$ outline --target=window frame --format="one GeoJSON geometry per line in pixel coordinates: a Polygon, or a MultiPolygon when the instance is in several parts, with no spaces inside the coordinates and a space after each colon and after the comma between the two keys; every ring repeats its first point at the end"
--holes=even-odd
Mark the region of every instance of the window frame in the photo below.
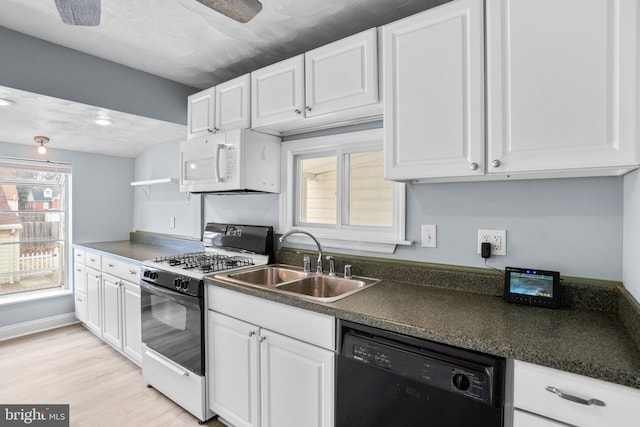
{"type": "MultiPolygon", "coordinates": [[[[35,170],[42,172],[50,172],[66,174],[66,182],[63,186],[65,191],[64,198],[65,202],[63,206],[56,210],[60,211],[64,218],[64,223],[62,227],[64,234],[63,238],[58,240],[63,241],[63,249],[60,253],[62,268],[60,272],[62,279],[58,286],[10,293],[0,295],[0,305],[4,305],[39,299],[62,296],[72,294],[71,280],[72,276],[72,266],[70,265],[71,255],[71,235],[72,231],[70,227],[71,221],[72,168],[70,163],[17,158],[0,156],[0,166],[11,168],[21,168],[35,170]]],[[[38,186],[46,186],[45,182],[44,184],[38,186]]]]}
{"type": "MultiPolygon", "coordinates": [[[[411,245],[405,238],[406,216],[406,184],[394,181],[393,209],[392,227],[379,227],[342,224],[342,219],[349,208],[347,197],[349,190],[344,188],[338,188],[337,226],[311,223],[297,224],[297,205],[301,186],[299,182],[298,158],[321,157],[324,153],[343,157],[349,153],[383,150],[383,129],[373,129],[363,131],[344,133],[283,142],[281,148],[282,181],[280,197],[280,220],[278,232],[284,233],[295,228],[312,233],[325,247],[392,254],[398,245],[411,245]]],[[[342,176],[337,185],[343,187],[349,187],[348,174],[348,165],[338,159],[336,172],[342,176]]],[[[310,244],[305,236],[292,235],[286,240],[296,243],[310,244]]]]}

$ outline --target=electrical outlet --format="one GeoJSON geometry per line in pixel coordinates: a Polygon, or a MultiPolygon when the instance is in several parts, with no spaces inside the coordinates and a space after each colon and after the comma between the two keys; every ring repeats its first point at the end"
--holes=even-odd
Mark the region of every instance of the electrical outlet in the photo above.
{"type": "Polygon", "coordinates": [[[499,255],[506,256],[506,230],[480,230],[479,228],[478,233],[478,245],[477,243],[478,250],[477,254],[481,254],[481,243],[486,242],[491,243],[491,255],[499,255]]]}
{"type": "Polygon", "coordinates": [[[436,236],[436,225],[426,225],[422,224],[422,247],[428,247],[435,248],[437,243],[436,236]]]}
{"type": "Polygon", "coordinates": [[[171,216],[169,222],[169,227],[171,228],[175,228],[175,217],[171,216]]]}

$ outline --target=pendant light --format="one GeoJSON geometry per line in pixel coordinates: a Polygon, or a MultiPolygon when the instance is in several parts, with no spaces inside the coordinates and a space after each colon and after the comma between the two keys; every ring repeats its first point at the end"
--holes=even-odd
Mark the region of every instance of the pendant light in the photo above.
{"type": "Polygon", "coordinates": [[[35,138],[34,136],[34,141],[39,145],[37,149],[39,154],[45,154],[47,150],[44,144],[49,142],[49,138],[45,136],[36,136],[35,138]]]}

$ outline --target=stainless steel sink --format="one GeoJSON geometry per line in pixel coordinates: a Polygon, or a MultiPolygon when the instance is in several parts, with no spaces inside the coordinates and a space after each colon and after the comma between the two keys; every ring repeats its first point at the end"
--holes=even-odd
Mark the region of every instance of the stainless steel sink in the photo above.
{"type": "Polygon", "coordinates": [[[234,281],[261,287],[270,287],[282,283],[306,277],[307,273],[293,268],[286,267],[279,265],[269,265],[246,271],[222,275],[234,281]]]}
{"type": "Polygon", "coordinates": [[[335,276],[319,275],[314,275],[294,281],[276,286],[276,290],[296,294],[311,299],[326,302],[332,302],[357,292],[378,282],[376,279],[362,278],[359,277],[355,278],[347,279],[335,276]]]}
{"type": "Polygon", "coordinates": [[[322,302],[333,302],[367,288],[379,282],[380,280],[356,276],[349,278],[306,272],[298,267],[275,264],[258,267],[243,271],[217,274],[215,280],[256,287],[296,296],[302,298],[322,302]]]}

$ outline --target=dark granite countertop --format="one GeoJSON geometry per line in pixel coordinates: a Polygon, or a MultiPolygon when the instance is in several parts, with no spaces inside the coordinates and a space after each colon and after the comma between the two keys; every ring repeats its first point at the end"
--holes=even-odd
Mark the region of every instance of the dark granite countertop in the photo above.
{"type": "Polygon", "coordinates": [[[267,290],[225,283],[216,283],[216,285],[248,294],[330,315],[338,318],[408,335],[503,357],[516,359],[620,384],[640,389],[640,350],[615,313],[576,308],[549,309],[508,304],[495,296],[393,281],[384,281],[365,290],[333,303],[319,303],[267,290]]]}
{"type": "Polygon", "coordinates": [[[132,232],[130,236],[130,240],[84,243],[74,244],[74,247],[102,252],[107,255],[119,257],[126,261],[136,261],[141,262],[163,256],[168,256],[188,252],[202,251],[203,247],[201,241],[166,237],[152,233],[136,232],[132,232]]]}
{"type": "MultiPolygon", "coordinates": [[[[640,389],[640,344],[637,338],[640,333],[640,311],[636,303],[620,305],[627,319],[631,317],[635,334],[631,334],[615,310],[618,292],[613,292],[616,288],[599,289],[595,286],[587,286],[581,291],[567,295],[574,306],[557,309],[549,309],[508,304],[498,297],[494,277],[465,272],[454,272],[444,269],[429,269],[398,263],[386,264],[377,260],[366,267],[367,259],[358,261],[358,267],[384,280],[370,288],[333,303],[319,303],[267,290],[239,285],[215,282],[218,286],[382,329],[503,357],[525,361],[640,389]],[[390,280],[386,274],[393,274],[411,280],[407,282],[390,280]],[[594,292],[601,296],[593,299],[594,292]]],[[[101,252],[131,261],[142,261],[160,256],[198,250],[202,244],[198,241],[167,240],[148,235],[132,233],[131,240],[76,244],[80,248],[101,252]]],[[[293,254],[279,254],[279,260],[295,260],[287,257],[293,254]]]]}

